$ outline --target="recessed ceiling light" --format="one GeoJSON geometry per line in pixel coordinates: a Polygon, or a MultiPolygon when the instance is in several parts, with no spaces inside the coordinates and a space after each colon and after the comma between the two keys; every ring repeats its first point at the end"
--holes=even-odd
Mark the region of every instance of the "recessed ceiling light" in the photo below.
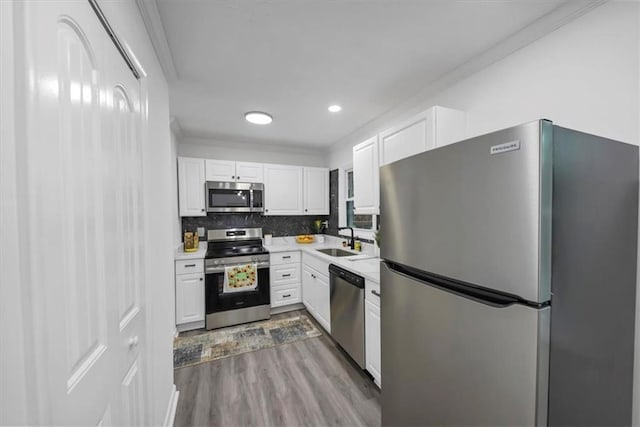
{"type": "Polygon", "coordinates": [[[263,125],[269,124],[273,121],[272,116],[264,112],[256,111],[253,111],[245,113],[245,119],[249,122],[254,124],[263,125]]]}
{"type": "Polygon", "coordinates": [[[342,108],[340,105],[332,105],[328,107],[328,111],[334,113],[340,112],[342,108]]]}

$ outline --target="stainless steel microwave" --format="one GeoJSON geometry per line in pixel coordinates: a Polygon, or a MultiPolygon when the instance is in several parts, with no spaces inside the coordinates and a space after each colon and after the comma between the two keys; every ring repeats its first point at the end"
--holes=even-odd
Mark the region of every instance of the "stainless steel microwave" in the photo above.
{"type": "Polygon", "coordinates": [[[206,190],[207,212],[228,213],[264,212],[264,184],[260,183],[231,182],[206,181],[206,190]]]}

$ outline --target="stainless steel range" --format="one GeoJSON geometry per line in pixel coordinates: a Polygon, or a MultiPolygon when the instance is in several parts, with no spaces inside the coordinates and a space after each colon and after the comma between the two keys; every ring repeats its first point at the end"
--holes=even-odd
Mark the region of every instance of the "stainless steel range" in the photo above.
{"type": "Polygon", "coordinates": [[[249,228],[243,229],[238,228],[222,230],[208,230],[208,248],[205,258],[205,300],[206,318],[205,323],[206,329],[212,329],[270,318],[269,254],[267,250],[262,246],[262,228],[249,228]],[[251,287],[235,289],[229,289],[229,277],[233,276],[236,270],[246,268],[249,274],[255,274],[258,283],[251,287]]]}

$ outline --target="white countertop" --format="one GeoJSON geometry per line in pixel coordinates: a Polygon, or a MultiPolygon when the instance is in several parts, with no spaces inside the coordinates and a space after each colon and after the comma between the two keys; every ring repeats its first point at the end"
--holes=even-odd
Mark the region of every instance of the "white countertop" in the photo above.
{"type": "Polygon", "coordinates": [[[193,252],[184,252],[183,248],[183,244],[181,244],[176,248],[175,253],[175,260],[203,259],[204,259],[207,249],[207,242],[202,240],[199,244],[198,250],[193,252]]]}
{"type": "MultiPolygon", "coordinates": [[[[301,251],[346,269],[367,279],[379,283],[380,281],[380,270],[379,259],[374,254],[365,252],[357,253],[352,256],[342,257],[335,257],[318,252],[317,249],[334,248],[339,248],[351,251],[349,248],[343,248],[341,242],[345,239],[331,236],[325,236],[325,242],[321,243],[300,244],[295,241],[295,236],[272,238],[272,245],[264,245],[269,252],[274,253],[290,251],[301,251]]],[[[177,247],[175,253],[175,260],[204,259],[207,249],[207,241],[201,241],[198,250],[194,252],[184,252],[182,244],[177,247]]]]}
{"type": "Polygon", "coordinates": [[[346,269],[367,279],[379,283],[380,281],[380,270],[379,259],[374,254],[368,253],[357,253],[353,256],[341,257],[335,257],[318,252],[317,249],[334,248],[339,248],[351,251],[349,248],[343,248],[341,242],[345,239],[328,236],[325,237],[325,242],[321,243],[300,244],[295,241],[295,236],[290,236],[286,237],[274,238],[271,245],[265,245],[266,249],[273,253],[291,251],[301,251],[346,269]]]}

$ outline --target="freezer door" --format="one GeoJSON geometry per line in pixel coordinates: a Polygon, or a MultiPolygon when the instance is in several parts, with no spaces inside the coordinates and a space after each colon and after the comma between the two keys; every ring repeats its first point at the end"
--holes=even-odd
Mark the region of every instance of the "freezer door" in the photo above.
{"type": "Polygon", "coordinates": [[[550,269],[551,162],[552,124],[547,121],[537,121],[429,151],[385,166],[381,167],[381,257],[407,266],[519,296],[527,301],[544,302],[550,299],[549,273],[550,269]]]}
{"type": "Polygon", "coordinates": [[[383,263],[381,267],[381,308],[382,376],[384,380],[382,391],[382,424],[388,426],[460,426],[464,425],[505,426],[546,425],[547,416],[549,308],[537,309],[517,304],[502,307],[492,306],[451,293],[392,271],[383,263]]]}

